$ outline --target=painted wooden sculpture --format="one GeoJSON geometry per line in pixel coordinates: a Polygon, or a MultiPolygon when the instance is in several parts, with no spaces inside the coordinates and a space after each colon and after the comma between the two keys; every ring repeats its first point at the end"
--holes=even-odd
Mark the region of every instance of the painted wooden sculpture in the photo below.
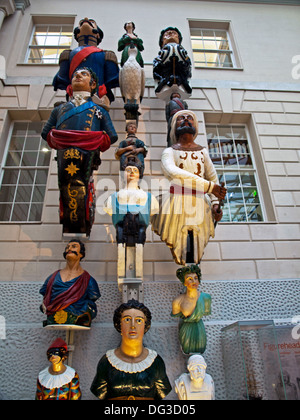
{"type": "Polygon", "coordinates": [[[181,282],[186,288],[186,292],[176,297],[173,301],[171,315],[175,318],[179,318],[179,340],[183,354],[189,354],[198,353],[203,354],[206,349],[207,340],[205,328],[202,318],[211,314],[211,297],[209,294],[201,292],[199,289],[201,278],[201,273],[200,269],[197,265],[193,265],[183,267],[177,270],[176,275],[181,282]]]}
{"type": "Polygon", "coordinates": [[[115,311],[114,318],[114,325],[116,329],[121,335],[121,342],[120,347],[108,351],[101,359],[98,364],[96,374],[93,382],[91,388],[92,393],[101,400],[160,400],[166,397],[172,389],[166,373],[166,369],[163,359],[158,355],[156,351],[146,348],[143,343],[144,334],[147,333],[151,326],[151,313],[148,308],[134,299],[123,304],[115,311]]]}
{"type": "Polygon", "coordinates": [[[109,149],[111,144],[116,142],[118,138],[109,114],[104,108],[92,101],[98,85],[98,78],[90,68],[84,68],[75,72],[72,78],[72,95],[69,102],[60,105],[54,108],[48,121],[44,127],[42,134],[43,139],[47,140],[50,147],[57,150],[58,180],[60,192],[60,218],[64,234],[82,234],[89,237],[95,216],[95,193],[93,177],[93,171],[97,169],[101,163],[100,153],[109,149]]]}
{"type": "Polygon", "coordinates": [[[40,294],[43,295],[43,303],[41,308],[47,317],[46,321],[44,321],[44,327],[60,329],[90,329],[91,321],[97,316],[97,309],[96,302],[101,296],[97,282],[89,273],[82,268],[80,262],[85,256],[85,246],[79,239],[72,239],[67,245],[65,249],[64,256],[66,260],[66,265],[64,269],[55,272],[49,276],[40,290],[40,294]]]}
{"type": "Polygon", "coordinates": [[[50,346],[47,352],[47,357],[51,365],[39,373],[37,381],[37,387],[35,399],[38,400],[81,400],[81,392],[78,373],[74,369],[64,364],[64,363],[68,356],[68,350],[67,345],[62,339],[58,338],[50,346]]]}
{"type": "Polygon", "coordinates": [[[120,291],[123,291],[123,301],[127,302],[131,297],[143,302],[142,292],[143,270],[143,258],[144,246],[146,239],[146,230],[150,223],[150,217],[156,213],[159,209],[158,201],[154,195],[141,189],[139,185],[144,173],[144,159],[147,149],[143,142],[136,138],[136,127],[135,123],[131,123],[127,129],[129,134],[133,135],[121,143],[115,154],[120,158],[120,168],[123,179],[123,184],[121,189],[110,196],[106,202],[103,210],[112,217],[112,221],[116,230],[116,238],[118,246],[118,282],[120,291]]]}
{"type": "Polygon", "coordinates": [[[127,22],[124,26],[126,32],[119,41],[117,50],[122,51],[120,77],[119,75],[119,80],[121,92],[124,101],[125,117],[127,122],[134,120],[137,124],[140,113],[139,107],[144,95],[145,83],[144,63],[141,54],[144,49],[142,40],[134,33],[135,27],[134,22],[127,22]]]}
{"type": "Polygon", "coordinates": [[[175,262],[180,265],[191,263],[199,264],[210,237],[214,237],[215,232],[214,221],[222,219],[222,212],[219,207],[219,199],[224,200],[227,190],[218,184],[218,176],[206,148],[200,146],[195,142],[198,132],[198,123],[196,115],[192,111],[184,110],[178,112],[173,116],[170,136],[172,146],[164,150],[161,159],[162,169],[165,176],[170,182],[170,193],[161,196],[159,212],[151,218],[152,228],[170,248],[175,262]]]}
{"type": "Polygon", "coordinates": [[[95,96],[95,100],[101,105],[109,108],[110,104],[114,99],[112,89],[119,86],[119,69],[116,54],[112,51],[107,51],[99,48],[98,46],[102,41],[104,36],[103,32],[94,20],[86,17],[80,21],[78,27],[75,28],[74,33],[75,40],[78,42],[78,46],[72,50],[65,50],[60,54],[59,64],[60,68],[53,81],[54,90],[66,90],[68,95],[72,94],[70,92],[72,77],[75,71],[84,67],[88,67],[92,69],[97,76],[99,83],[95,96]]]}
{"type": "Polygon", "coordinates": [[[187,98],[191,95],[192,91],[189,81],[192,75],[191,70],[191,61],[187,52],[182,45],[182,33],[175,27],[169,27],[161,31],[159,42],[160,50],[158,55],[153,62],[153,77],[156,83],[156,87],[155,92],[158,98],[168,101],[170,98],[172,93],[180,93],[183,99],[187,98]]]}

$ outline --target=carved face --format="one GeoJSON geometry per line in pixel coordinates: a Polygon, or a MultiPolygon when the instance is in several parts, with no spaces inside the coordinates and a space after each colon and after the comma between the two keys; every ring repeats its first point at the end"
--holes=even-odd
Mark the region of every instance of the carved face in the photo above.
{"type": "Polygon", "coordinates": [[[199,276],[195,273],[185,274],[185,280],[184,284],[187,288],[188,289],[193,290],[191,289],[196,289],[199,287],[200,283],[198,277],[199,276]]]}
{"type": "Polygon", "coordinates": [[[64,254],[67,261],[75,261],[79,260],[83,257],[81,253],[80,252],[80,244],[76,242],[71,242],[66,246],[65,250],[65,254],[64,254]]]}
{"type": "Polygon", "coordinates": [[[140,173],[138,168],[134,166],[127,166],[125,170],[125,175],[127,183],[134,181],[138,181],[140,177],[140,173]]]}
{"type": "Polygon", "coordinates": [[[135,309],[129,309],[122,312],[121,323],[121,331],[122,339],[128,341],[135,340],[142,341],[144,336],[145,330],[145,323],[146,319],[144,314],[142,311],[135,309]]]}
{"type": "MultiPolygon", "coordinates": [[[[176,129],[175,133],[177,138],[179,138],[181,134],[182,135],[187,133],[189,134],[193,134],[193,136],[195,136],[196,130],[195,125],[195,121],[192,115],[188,113],[184,113],[184,114],[179,115],[176,120],[176,129]]],[[[193,139],[190,140],[193,141],[193,139]]]]}
{"type": "Polygon", "coordinates": [[[192,380],[198,382],[196,381],[201,381],[205,379],[206,373],[206,366],[202,363],[196,363],[194,362],[188,365],[188,370],[190,374],[192,380]]]}
{"type": "Polygon", "coordinates": [[[73,92],[80,91],[92,92],[96,87],[97,86],[95,81],[92,81],[92,79],[91,75],[89,71],[84,69],[83,69],[76,71],[73,75],[72,82],[73,92]]]}
{"type": "Polygon", "coordinates": [[[129,123],[126,128],[127,133],[130,134],[136,134],[137,128],[136,124],[134,123],[129,123]]]}
{"type": "Polygon", "coordinates": [[[179,44],[179,36],[177,32],[178,31],[173,30],[169,30],[165,32],[163,36],[163,46],[164,46],[170,43],[174,43],[179,44]]]}
{"type": "MultiPolygon", "coordinates": [[[[80,33],[79,31],[78,36],[87,35],[91,35],[95,36],[95,31],[97,31],[97,25],[95,21],[86,17],[79,22],[79,27],[80,33]]],[[[100,38],[99,34],[98,33],[95,37],[100,38]]]]}

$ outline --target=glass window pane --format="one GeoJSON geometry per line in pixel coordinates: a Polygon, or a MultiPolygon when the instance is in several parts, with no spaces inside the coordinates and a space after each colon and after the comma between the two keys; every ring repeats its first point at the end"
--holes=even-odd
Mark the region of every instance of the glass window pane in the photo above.
{"type": "Polygon", "coordinates": [[[245,127],[233,126],[232,129],[233,135],[235,140],[247,140],[247,137],[245,127]]]}
{"type": "Polygon", "coordinates": [[[42,151],[44,150],[40,151],[38,159],[37,166],[46,166],[48,167],[50,163],[51,156],[51,152],[49,151],[42,151]]]}
{"type": "Polygon", "coordinates": [[[11,221],[16,221],[23,222],[27,221],[29,208],[29,204],[15,204],[13,208],[13,212],[12,214],[11,221]]]}
{"type": "Polygon", "coordinates": [[[245,202],[246,204],[255,203],[260,203],[259,196],[257,188],[244,188],[244,192],[245,202]]]}
{"type": "Polygon", "coordinates": [[[37,163],[37,158],[38,152],[29,152],[27,151],[23,153],[22,161],[21,166],[33,166],[35,167],[37,163]]]}
{"type": "Polygon", "coordinates": [[[5,166],[19,166],[21,160],[22,154],[21,150],[20,152],[9,151],[9,153],[8,153],[5,166]]]}
{"type": "Polygon", "coordinates": [[[2,185],[13,185],[17,183],[19,171],[14,169],[5,169],[2,181],[2,185]]]}
{"type": "Polygon", "coordinates": [[[32,187],[33,186],[19,186],[17,190],[15,201],[16,202],[21,203],[25,202],[29,202],[31,201],[32,187]]]}
{"type": "Polygon", "coordinates": [[[10,143],[9,150],[13,151],[18,150],[18,151],[22,151],[24,146],[25,138],[24,136],[13,136],[10,143]]]}
{"type": "Polygon", "coordinates": [[[231,205],[232,204],[243,204],[244,202],[243,193],[241,188],[229,188],[228,191],[228,199],[231,205]]]}
{"type": "Polygon", "coordinates": [[[203,39],[203,48],[206,50],[216,50],[217,48],[216,43],[214,38],[210,39],[203,39]]]}
{"type": "Polygon", "coordinates": [[[230,208],[231,216],[231,221],[234,222],[247,222],[247,217],[244,205],[240,204],[242,205],[231,206],[230,208]]]}
{"type": "Polygon", "coordinates": [[[226,184],[227,188],[236,186],[240,186],[240,177],[238,173],[227,173],[223,174],[225,175],[226,184]]]}
{"type": "Polygon", "coordinates": [[[56,33],[58,34],[54,34],[48,35],[47,40],[46,38],[45,46],[54,46],[59,44],[60,34],[61,33],[56,33]]]}
{"type": "Polygon", "coordinates": [[[37,170],[37,174],[35,184],[38,185],[45,185],[47,184],[48,174],[48,169],[41,169],[37,170]]]}
{"type": "Polygon", "coordinates": [[[43,203],[45,194],[46,187],[44,186],[37,186],[37,184],[34,188],[32,199],[32,202],[37,203],[43,203]]]}
{"type": "Polygon", "coordinates": [[[208,66],[212,66],[217,67],[219,65],[218,58],[218,54],[216,53],[206,52],[206,58],[207,64],[208,66]]]}
{"type": "Polygon", "coordinates": [[[231,53],[222,53],[224,52],[220,53],[219,52],[218,56],[221,68],[222,67],[233,67],[233,61],[232,63],[231,53]]]}
{"type": "Polygon", "coordinates": [[[193,50],[196,49],[203,49],[204,47],[203,43],[202,38],[198,37],[194,37],[190,40],[192,41],[192,46],[193,50]]]}
{"type": "Polygon", "coordinates": [[[252,159],[251,159],[250,155],[238,155],[238,162],[240,167],[253,167],[252,159]]]}
{"type": "Polygon", "coordinates": [[[228,204],[226,204],[222,209],[223,213],[222,222],[231,222],[230,212],[228,204]]]}
{"type": "Polygon", "coordinates": [[[31,136],[31,135],[35,136],[39,136],[40,137],[42,130],[44,124],[40,122],[31,122],[28,127],[28,131],[27,135],[31,136]]]}
{"type": "Polygon", "coordinates": [[[241,173],[241,177],[242,185],[245,186],[256,186],[256,183],[254,174],[247,172],[243,173],[241,173]]]}
{"type": "Polygon", "coordinates": [[[62,35],[60,38],[58,45],[60,46],[64,46],[66,47],[71,45],[72,41],[72,35],[62,35]]]}
{"type": "Polygon", "coordinates": [[[247,206],[247,209],[248,221],[255,222],[259,222],[263,221],[263,217],[262,210],[260,205],[257,205],[253,206],[247,206]]]}
{"type": "Polygon", "coordinates": [[[41,140],[40,141],[40,137],[28,136],[26,139],[25,146],[24,144],[24,149],[30,151],[35,151],[39,149],[41,140]]]}
{"type": "Polygon", "coordinates": [[[10,221],[10,218],[12,206],[11,204],[0,204],[0,220],[5,222],[10,221]]]}
{"type": "Polygon", "coordinates": [[[23,169],[20,171],[20,175],[19,184],[24,185],[32,185],[34,182],[36,170],[34,169],[23,169]]]}
{"type": "Polygon", "coordinates": [[[27,134],[28,124],[29,123],[15,123],[14,126],[12,135],[15,136],[25,136],[27,134]]]}
{"type": "Polygon", "coordinates": [[[14,199],[15,193],[15,186],[2,186],[0,192],[0,202],[3,203],[12,203],[14,199]]]}
{"type": "Polygon", "coordinates": [[[43,205],[41,204],[32,204],[31,207],[29,217],[29,221],[33,222],[36,221],[41,221],[42,215],[43,205]]]}

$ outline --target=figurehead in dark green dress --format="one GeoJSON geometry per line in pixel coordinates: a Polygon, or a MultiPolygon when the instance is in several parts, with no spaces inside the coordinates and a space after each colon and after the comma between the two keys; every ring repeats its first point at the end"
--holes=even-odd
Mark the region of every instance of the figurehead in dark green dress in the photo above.
{"type": "Polygon", "coordinates": [[[168,395],[172,388],[168,379],[164,362],[162,358],[153,350],[144,347],[143,342],[144,334],[151,328],[151,314],[148,308],[141,303],[135,300],[131,300],[126,303],[121,305],[115,312],[114,317],[114,325],[116,329],[121,335],[122,338],[120,347],[116,349],[108,351],[101,359],[98,364],[96,375],[91,387],[91,391],[95,396],[101,400],[160,400],[164,398],[168,395]]]}

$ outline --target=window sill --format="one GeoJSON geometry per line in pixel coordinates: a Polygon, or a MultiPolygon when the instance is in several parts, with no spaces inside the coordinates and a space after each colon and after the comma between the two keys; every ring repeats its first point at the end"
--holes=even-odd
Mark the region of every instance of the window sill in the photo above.
{"type": "Polygon", "coordinates": [[[244,68],[240,67],[235,67],[231,68],[225,67],[210,67],[194,65],[195,70],[196,69],[207,70],[215,70],[236,71],[244,71],[244,68]]]}
{"type": "Polygon", "coordinates": [[[39,63],[34,64],[32,63],[17,63],[17,66],[22,67],[22,66],[27,67],[47,67],[45,66],[54,67],[58,67],[59,65],[58,63],[54,64],[48,64],[50,63],[45,64],[39,63]]]}

